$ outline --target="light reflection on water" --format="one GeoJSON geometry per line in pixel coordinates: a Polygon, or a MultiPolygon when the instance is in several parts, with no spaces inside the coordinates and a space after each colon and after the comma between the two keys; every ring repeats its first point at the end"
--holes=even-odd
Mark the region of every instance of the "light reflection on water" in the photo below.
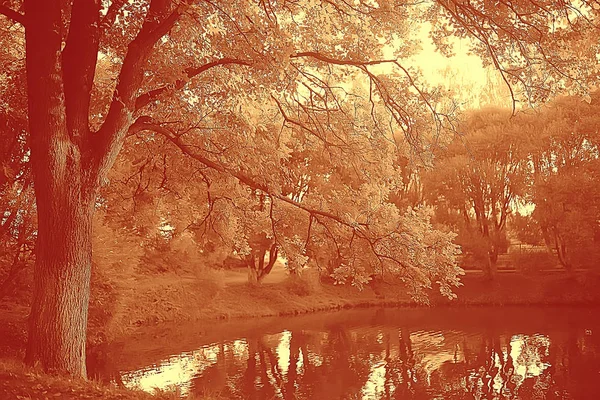
{"type": "Polygon", "coordinates": [[[406,326],[392,316],[383,323],[346,326],[342,323],[324,327],[283,330],[275,334],[256,335],[209,345],[165,359],[151,366],[133,371],[121,371],[121,379],[125,385],[151,391],[155,388],[167,390],[177,387],[182,396],[209,394],[213,397],[255,399],[332,399],[473,398],[477,399],[600,398],[590,392],[600,377],[599,343],[590,332],[565,326],[542,333],[523,333],[484,326],[466,329],[421,329],[417,326],[406,326]]]}

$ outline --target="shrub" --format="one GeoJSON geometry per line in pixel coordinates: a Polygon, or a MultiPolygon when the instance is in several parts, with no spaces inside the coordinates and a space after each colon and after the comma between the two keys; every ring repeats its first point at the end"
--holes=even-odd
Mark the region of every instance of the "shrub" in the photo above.
{"type": "Polygon", "coordinates": [[[535,274],[540,273],[545,270],[551,269],[556,266],[556,260],[554,256],[545,251],[543,252],[516,252],[510,254],[510,258],[516,270],[525,274],[535,274]]]}
{"type": "Polygon", "coordinates": [[[293,274],[285,281],[285,285],[287,292],[296,295],[300,297],[304,297],[308,296],[312,293],[311,284],[307,279],[304,279],[304,277],[293,274]]]}
{"type": "Polygon", "coordinates": [[[574,268],[580,268],[593,270],[597,269],[598,265],[598,260],[600,256],[600,250],[598,244],[594,243],[595,244],[587,244],[584,246],[573,247],[569,249],[569,258],[574,268]]]}
{"type": "Polygon", "coordinates": [[[204,295],[211,298],[219,292],[225,288],[225,282],[224,273],[222,270],[218,270],[208,267],[204,266],[198,268],[195,270],[196,276],[196,281],[199,287],[199,291],[204,295]]]}

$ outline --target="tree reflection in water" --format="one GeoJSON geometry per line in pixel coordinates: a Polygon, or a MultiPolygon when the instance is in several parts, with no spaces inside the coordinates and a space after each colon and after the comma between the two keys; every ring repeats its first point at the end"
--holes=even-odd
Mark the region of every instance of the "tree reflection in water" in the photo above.
{"type": "MultiPolygon", "coordinates": [[[[235,342],[225,342],[192,352],[194,361],[190,361],[190,354],[186,352],[187,368],[195,372],[189,382],[179,382],[201,398],[206,395],[224,398],[265,399],[358,399],[463,398],[485,399],[592,398],[600,369],[600,350],[597,338],[580,330],[543,334],[536,333],[520,334],[500,329],[487,329],[483,331],[437,330],[420,330],[396,324],[348,325],[337,323],[318,329],[297,329],[276,334],[251,336],[235,342]]],[[[172,358],[158,367],[123,374],[124,383],[131,385],[152,374],[157,377],[176,361],[172,358]]]]}

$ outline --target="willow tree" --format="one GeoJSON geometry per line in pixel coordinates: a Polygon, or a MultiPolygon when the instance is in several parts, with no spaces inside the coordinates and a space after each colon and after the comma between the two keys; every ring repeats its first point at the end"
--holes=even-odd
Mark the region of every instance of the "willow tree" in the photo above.
{"type": "MultiPolygon", "coordinates": [[[[210,170],[267,196],[270,204],[280,203],[306,212],[307,228],[318,220],[326,220],[343,230],[350,244],[361,239],[377,259],[419,271],[419,267],[394,258],[393,250],[403,246],[401,230],[410,225],[410,219],[383,229],[371,229],[372,220],[359,213],[336,209],[327,195],[309,202],[296,202],[268,177],[276,166],[255,158],[242,146],[222,157],[223,149],[213,146],[207,131],[226,128],[254,148],[273,143],[262,140],[264,133],[275,133],[273,126],[307,146],[317,141],[346,163],[335,168],[346,173],[360,170],[365,141],[348,142],[337,137],[339,120],[352,125],[354,114],[338,105],[340,97],[353,95],[351,82],[361,76],[368,88],[363,97],[366,112],[377,129],[353,129],[352,136],[391,142],[401,133],[416,150],[428,147],[423,138],[452,125],[447,112],[439,107],[439,94],[419,83],[418,73],[402,64],[417,48],[411,33],[416,21],[431,21],[433,39],[444,53],[451,50],[450,36],[473,36],[475,49],[500,71],[508,84],[521,84],[530,100],[536,101],[550,86],[585,85],[585,65],[595,65],[595,32],[595,11],[581,0],[577,9],[570,2],[538,1],[498,2],[441,0],[428,5],[397,1],[239,1],[147,0],[142,1],[58,0],[7,0],[0,2],[0,13],[16,24],[21,24],[25,40],[29,137],[38,220],[34,292],[26,359],[48,369],[85,377],[85,341],[91,259],[92,218],[98,193],[127,137],[147,130],[163,136],[210,170]],[[272,125],[256,125],[249,108],[259,111],[269,104],[280,112],[272,125]]],[[[457,271],[442,255],[440,273],[435,267],[435,254],[430,254],[425,275],[410,275],[441,282],[443,289],[455,282],[457,271]]],[[[355,187],[338,192],[355,197],[354,206],[370,207],[355,187]]],[[[377,164],[374,144],[365,163],[377,164]]],[[[375,184],[370,191],[372,196],[386,196],[375,184]]],[[[320,176],[324,180],[337,177],[329,171],[320,176]]],[[[386,219],[386,212],[378,212],[380,221],[386,219]]],[[[301,240],[291,238],[297,248],[301,240]]],[[[344,185],[343,175],[336,183],[344,185]]]]}

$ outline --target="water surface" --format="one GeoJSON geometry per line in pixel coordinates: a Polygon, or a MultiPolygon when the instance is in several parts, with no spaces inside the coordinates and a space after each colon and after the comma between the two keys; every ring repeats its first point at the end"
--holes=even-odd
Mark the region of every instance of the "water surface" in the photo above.
{"type": "Polygon", "coordinates": [[[600,325],[596,309],[496,307],[498,308],[372,309],[345,311],[308,316],[202,325],[198,324],[165,326],[149,331],[144,335],[115,344],[108,352],[111,361],[97,368],[105,378],[120,381],[126,386],[147,390],[176,388],[182,394],[209,395],[213,398],[240,399],[560,399],[600,398],[600,325]]]}

